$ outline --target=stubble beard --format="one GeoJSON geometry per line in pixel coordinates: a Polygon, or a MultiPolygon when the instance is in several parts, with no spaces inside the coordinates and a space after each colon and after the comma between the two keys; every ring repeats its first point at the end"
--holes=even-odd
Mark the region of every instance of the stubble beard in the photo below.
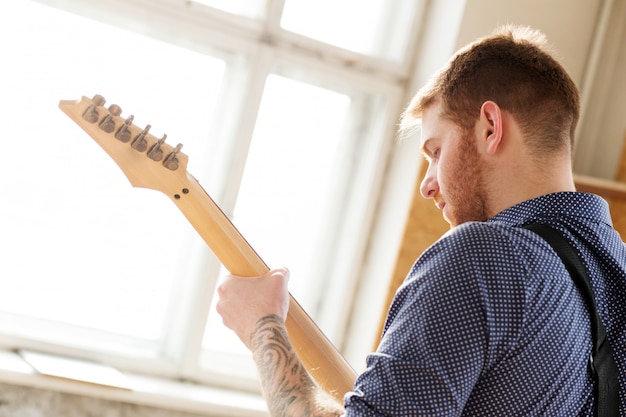
{"type": "Polygon", "coordinates": [[[447,192],[446,201],[451,207],[448,220],[452,228],[466,222],[473,221],[482,222],[488,220],[489,216],[488,206],[489,202],[486,180],[487,168],[485,161],[480,158],[475,141],[471,132],[463,136],[458,151],[457,166],[454,170],[455,177],[451,182],[447,192]]]}

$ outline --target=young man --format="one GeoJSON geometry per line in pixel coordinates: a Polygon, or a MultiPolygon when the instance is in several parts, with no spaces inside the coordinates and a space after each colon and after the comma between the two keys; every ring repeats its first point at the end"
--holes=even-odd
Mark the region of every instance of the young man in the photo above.
{"type": "Polygon", "coordinates": [[[624,383],[626,342],[626,246],[612,227],[607,203],[597,196],[575,192],[571,164],[574,133],[579,114],[579,97],[576,87],[562,66],[545,50],[545,36],[528,28],[507,27],[464,48],[414,97],[403,118],[404,130],[421,124],[422,150],[430,166],[420,188],[423,196],[433,200],[453,228],[420,256],[393,301],[378,350],[367,357],[367,367],[341,405],[329,399],[314,384],[292,350],[283,323],[287,313],[287,269],[278,269],[255,279],[229,276],[220,288],[219,310],[226,326],[232,328],[253,353],[272,416],[411,416],[434,415],[459,416],[529,416],[534,415],[586,416],[594,413],[594,384],[587,367],[592,343],[589,315],[585,303],[560,259],[545,241],[522,226],[532,223],[546,223],[563,233],[581,255],[592,279],[598,311],[606,328],[620,374],[621,415],[626,415],[624,383]]]}

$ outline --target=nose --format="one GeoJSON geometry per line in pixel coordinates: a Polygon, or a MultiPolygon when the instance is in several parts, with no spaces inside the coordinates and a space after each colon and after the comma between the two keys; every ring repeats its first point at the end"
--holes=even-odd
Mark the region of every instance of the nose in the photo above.
{"type": "Polygon", "coordinates": [[[430,164],[426,173],[421,183],[420,188],[420,192],[423,198],[428,199],[434,198],[439,191],[439,187],[436,175],[436,169],[430,164]]]}

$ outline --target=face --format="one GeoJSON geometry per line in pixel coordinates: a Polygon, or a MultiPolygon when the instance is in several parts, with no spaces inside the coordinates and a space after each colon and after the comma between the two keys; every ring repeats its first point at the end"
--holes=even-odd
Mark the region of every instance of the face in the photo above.
{"type": "Polygon", "coordinates": [[[423,197],[433,199],[436,205],[442,212],[444,219],[453,227],[468,221],[484,221],[488,219],[488,196],[486,184],[486,165],[477,148],[477,141],[473,131],[466,135],[461,134],[455,124],[448,120],[439,117],[439,104],[435,103],[425,110],[422,120],[422,150],[429,164],[427,172],[421,184],[420,190],[423,197]]]}

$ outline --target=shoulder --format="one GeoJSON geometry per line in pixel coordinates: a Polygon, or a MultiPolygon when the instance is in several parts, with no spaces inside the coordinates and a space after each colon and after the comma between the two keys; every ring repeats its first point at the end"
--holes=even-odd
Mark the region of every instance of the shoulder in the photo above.
{"type": "Polygon", "coordinates": [[[508,317],[518,325],[524,313],[527,287],[531,273],[528,268],[532,255],[532,250],[525,240],[532,240],[529,231],[500,224],[480,223],[467,223],[450,230],[420,256],[414,265],[403,284],[398,290],[390,311],[390,319],[401,316],[409,309],[423,320],[425,316],[455,316],[464,320],[473,316],[476,320],[484,320],[487,316],[508,317]]]}
{"type": "Polygon", "coordinates": [[[468,273],[477,273],[481,271],[494,273],[497,271],[504,272],[508,271],[517,274],[524,271],[526,254],[524,248],[533,242],[532,234],[527,230],[499,223],[469,222],[456,227],[445,234],[419,257],[412,269],[409,278],[426,274],[434,274],[444,279],[451,276],[451,270],[466,277],[468,273]]]}
{"type": "MultiPolygon", "coordinates": [[[[448,352],[456,349],[460,352],[473,351],[477,358],[484,354],[489,346],[499,346],[505,351],[517,340],[526,309],[526,284],[528,273],[518,249],[519,232],[508,226],[483,223],[467,223],[452,229],[428,249],[416,262],[404,283],[397,291],[388,313],[384,336],[381,347],[386,353],[401,351],[405,345],[412,351],[416,346],[427,351],[448,352]]],[[[413,357],[413,355],[402,352],[401,356],[413,357]]]]}
{"type": "Polygon", "coordinates": [[[510,247],[516,245],[519,238],[528,233],[525,229],[509,225],[499,222],[467,222],[452,229],[443,235],[437,242],[447,246],[448,248],[461,245],[474,250],[492,250],[498,248],[510,247]]]}
{"type": "Polygon", "coordinates": [[[501,304],[511,305],[512,297],[517,305],[524,305],[525,289],[529,273],[528,266],[533,254],[532,245],[531,232],[502,224],[482,223],[467,223],[450,230],[420,256],[413,266],[405,281],[396,294],[396,305],[413,305],[417,303],[423,306],[428,305],[435,310],[461,307],[464,301],[484,311],[484,304],[488,303],[493,306],[501,304]]]}

